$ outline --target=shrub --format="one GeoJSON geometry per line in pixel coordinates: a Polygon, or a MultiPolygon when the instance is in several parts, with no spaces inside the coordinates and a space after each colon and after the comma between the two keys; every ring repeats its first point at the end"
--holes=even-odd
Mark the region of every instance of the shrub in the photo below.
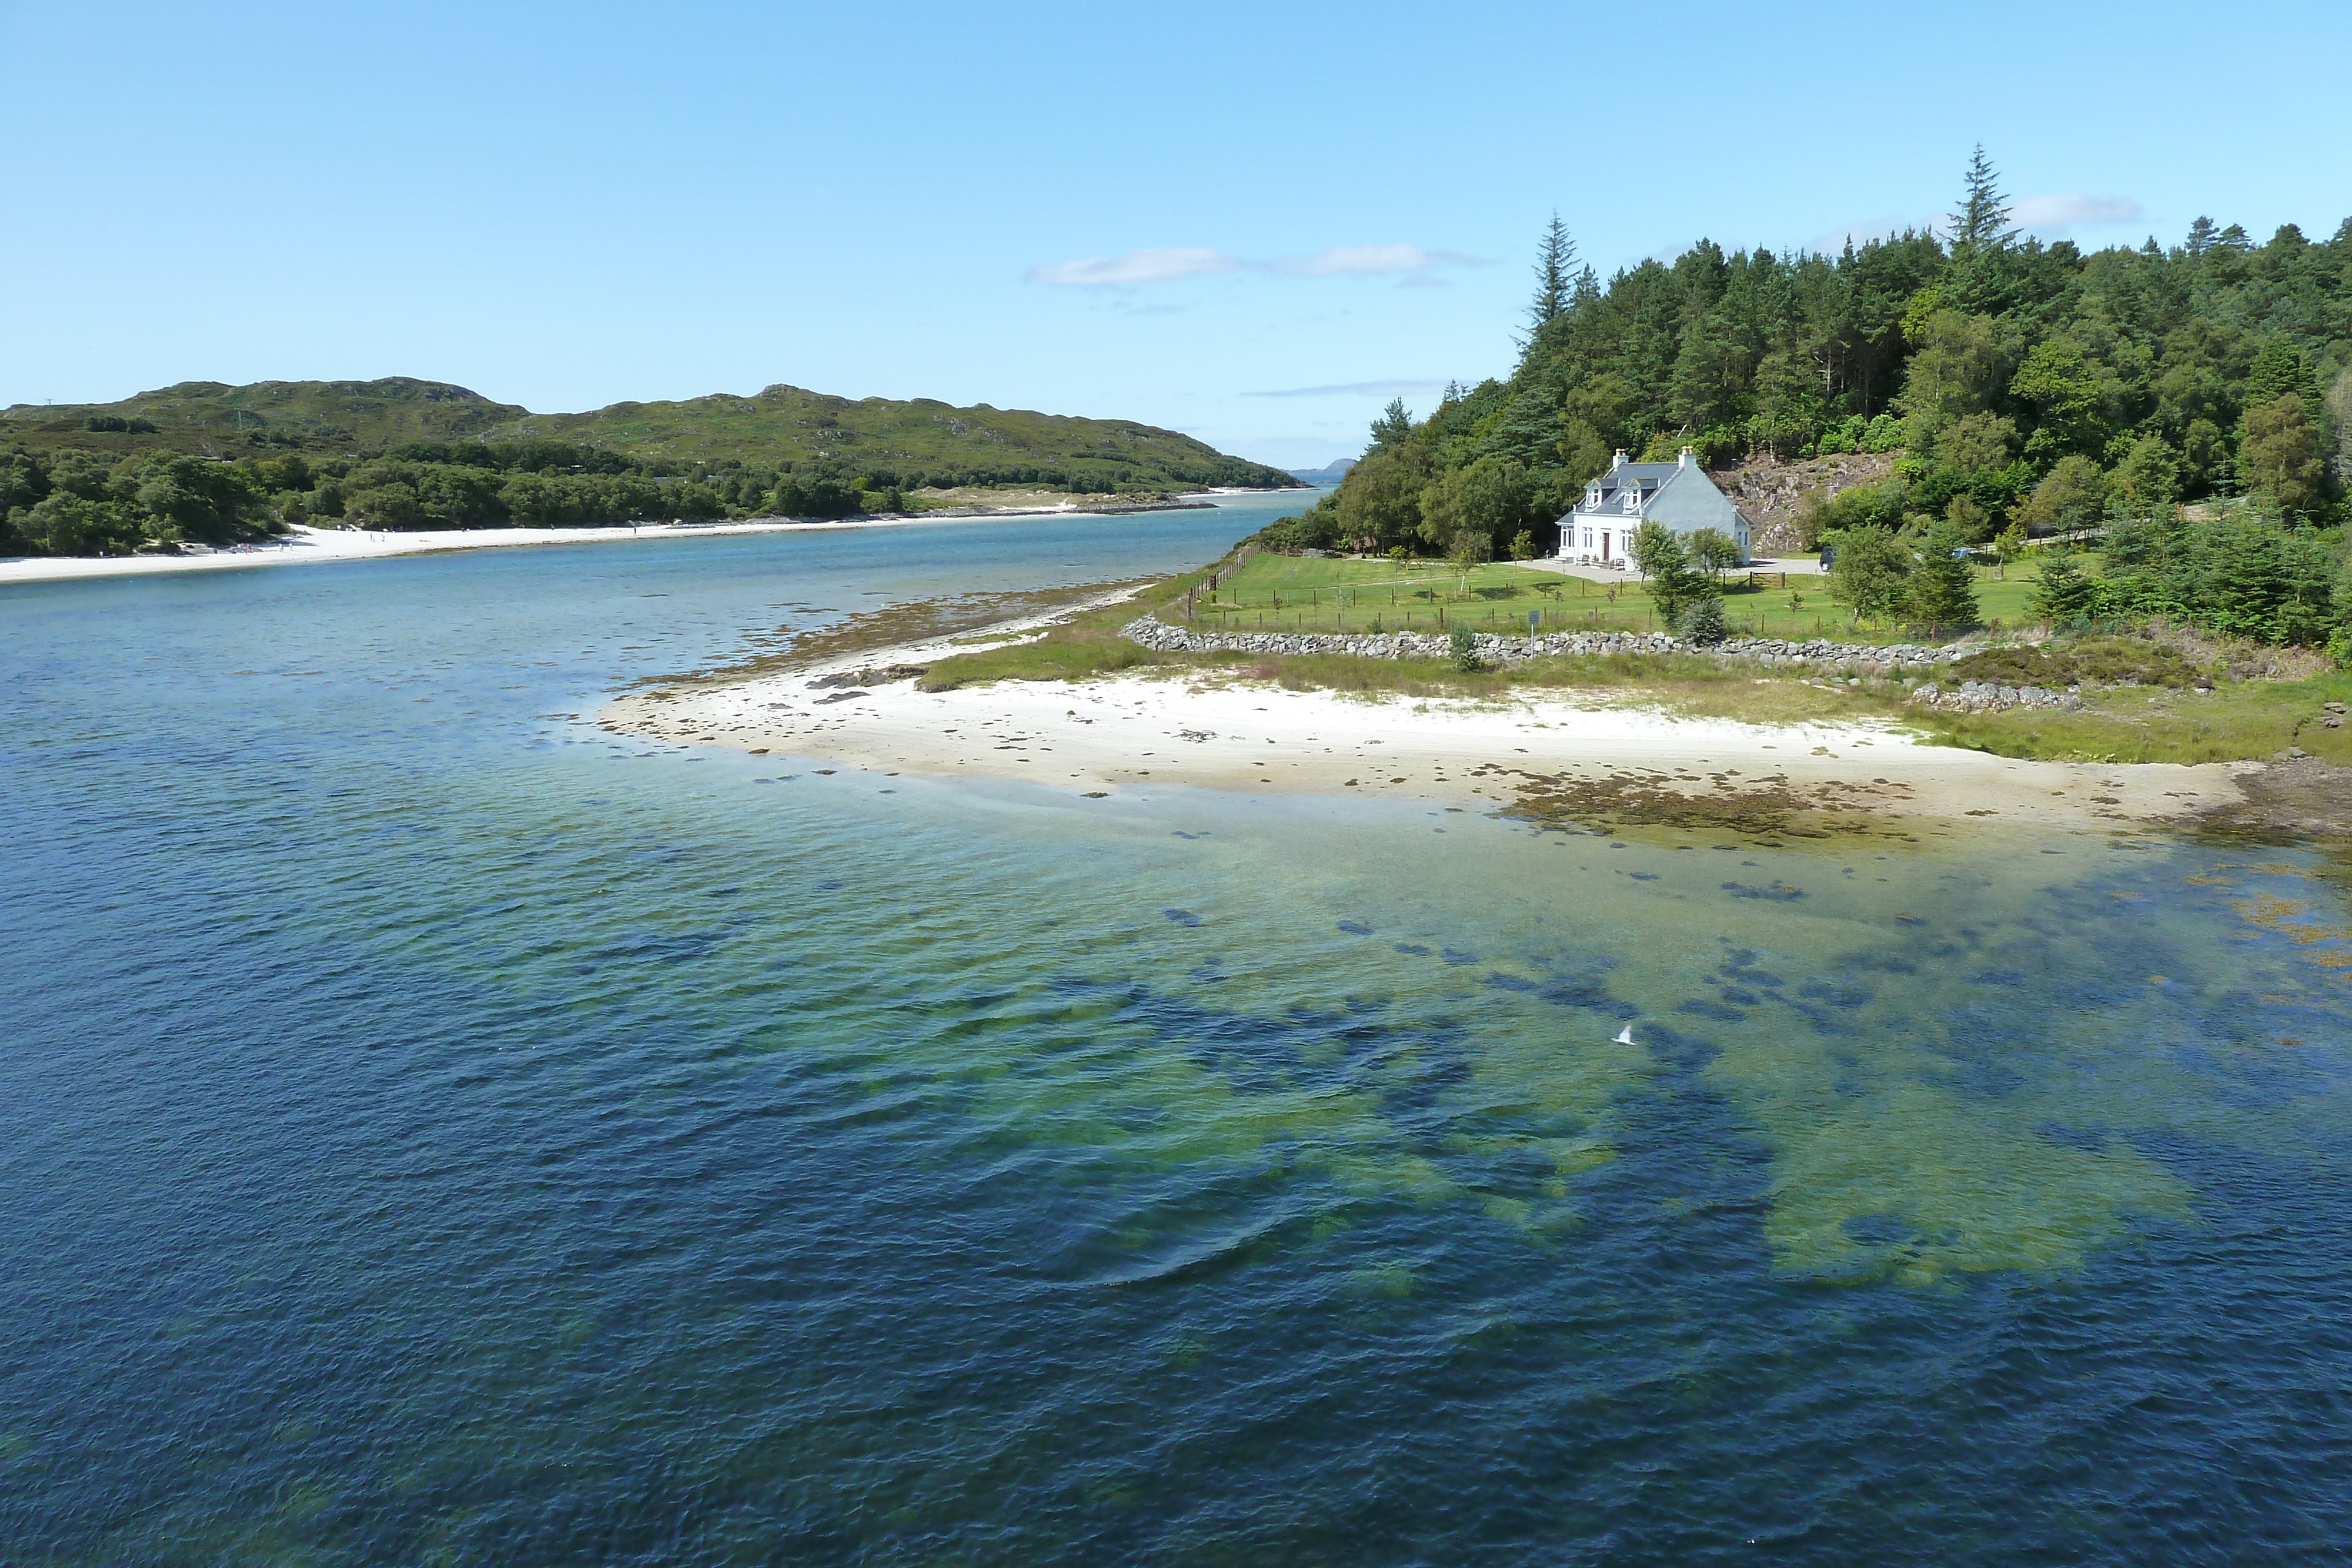
{"type": "Polygon", "coordinates": [[[1849,487],[1832,497],[1818,491],[1807,496],[1800,505],[1796,523],[1801,544],[1807,549],[1817,549],[1824,537],[1854,528],[1877,527],[1890,528],[1900,527],[1906,509],[1906,489],[1900,481],[1892,481],[1879,486],[1849,487]]]}
{"type": "Polygon", "coordinates": [[[1475,672],[1482,667],[1475,647],[1475,635],[1468,627],[1457,625],[1451,630],[1449,640],[1451,662],[1456,670],[1465,673],[1475,672]]]}
{"type": "Polygon", "coordinates": [[[2186,686],[2204,678],[2198,665],[2172,648],[2139,636],[2103,636],[2064,640],[2039,646],[2003,646],[1987,649],[1953,662],[1949,671],[1952,678],[2013,685],[2035,685],[2053,689],[2084,684],[2186,686]]]}
{"type": "Polygon", "coordinates": [[[1905,444],[1906,435],[1904,423],[1890,414],[1881,413],[1870,421],[1861,439],[1861,448],[1864,453],[1878,454],[1899,449],[1905,444]]]}
{"type": "Polygon", "coordinates": [[[1696,644],[1706,646],[1722,643],[1730,633],[1720,601],[1710,594],[1694,600],[1682,612],[1677,624],[1682,636],[1696,644]]]}

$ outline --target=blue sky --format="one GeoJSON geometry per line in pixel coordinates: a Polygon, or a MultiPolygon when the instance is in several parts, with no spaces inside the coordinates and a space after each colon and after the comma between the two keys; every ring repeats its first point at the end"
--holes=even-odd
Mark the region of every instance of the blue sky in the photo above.
{"type": "Polygon", "coordinates": [[[438,377],[543,412],[792,383],[851,396],[917,397],[1147,420],[1285,466],[1349,455],[1389,395],[1425,410],[1442,382],[1507,371],[1535,235],[1555,208],[1603,274],[1695,240],[1790,248],[1941,214],[1980,139],[2035,227],[2086,244],[2176,238],[2200,213],[2264,236],[2287,221],[2321,238],[2352,213],[2352,120],[2342,87],[2352,8],[2337,4],[1601,5],[61,5],[0,0],[0,122],[9,170],[0,267],[0,402],[107,400],[181,380],[438,377]]]}

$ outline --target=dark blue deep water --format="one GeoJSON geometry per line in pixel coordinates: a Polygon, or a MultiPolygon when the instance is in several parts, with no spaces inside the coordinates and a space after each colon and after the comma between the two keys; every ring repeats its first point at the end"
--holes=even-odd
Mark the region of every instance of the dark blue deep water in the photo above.
{"type": "Polygon", "coordinates": [[[893,599],[1122,577],[1208,559],[1270,506],[1224,511],[513,551],[1,589],[0,933],[0,1562],[59,1563],[2256,1563],[2352,1561],[2352,955],[2344,895],[2312,855],[2047,833],[1759,851],[1580,838],[1409,806],[1161,792],[1087,803],[1045,789],[889,779],[629,742],[587,722],[628,681],[703,666],[893,599]]]}

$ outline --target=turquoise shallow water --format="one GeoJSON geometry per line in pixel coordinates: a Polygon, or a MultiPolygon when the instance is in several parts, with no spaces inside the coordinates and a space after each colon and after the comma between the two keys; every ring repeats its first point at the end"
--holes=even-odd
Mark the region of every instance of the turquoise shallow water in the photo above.
{"type": "Polygon", "coordinates": [[[2345,901],[2306,854],[2049,834],[1779,851],[1573,836],[1423,808],[1164,792],[1097,802],[620,743],[579,719],[624,681],[696,666],[892,597],[1117,577],[1206,559],[1271,504],[1220,513],[632,544],[0,591],[10,829],[1,851],[0,1558],[11,1563],[2198,1563],[2342,1560],[2352,1511],[2352,1219],[2345,901]]]}

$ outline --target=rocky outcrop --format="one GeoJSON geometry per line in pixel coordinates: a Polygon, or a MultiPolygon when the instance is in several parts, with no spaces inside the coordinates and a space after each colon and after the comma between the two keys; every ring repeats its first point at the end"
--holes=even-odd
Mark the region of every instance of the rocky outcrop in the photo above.
{"type": "MultiPolygon", "coordinates": [[[[1501,665],[1542,657],[1628,653],[1696,653],[1815,672],[1833,671],[1853,676],[1917,674],[1938,667],[1974,649],[1959,646],[1849,644],[1827,641],[1735,638],[1706,647],[1659,633],[1577,632],[1528,637],[1478,633],[1473,640],[1481,662],[1501,665]]],[[[1355,633],[1255,632],[1209,632],[1170,625],[1147,615],[1121,629],[1127,639],[1158,652],[1240,653],[1264,654],[1334,654],[1381,659],[1436,659],[1449,656],[1453,646],[1446,636],[1412,632],[1355,633]]]]}
{"type": "Polygon", "coordinates": [[[1748,519],[1755,530],[1750,548],[1758,556],[1775,557],[1796,552],[1801,548],[1795,518],[1806,497],[1816,494],[1822,496],[1881,482],[1893,472],[1893,454],[1844,454],[1818,458],[1781,460],[1759,453],[1730,467],[1711,471],[1709,476],[1748,519]]]}
{"type": "Polygon", "coordinates": [[[2078,710],[2085,706],[2075,687],[2062,691],[2032,685],[2011,686],[1970,680],[1947,691],[1932,681],[1917,688],[1908,700],[1913,703],[1947,711],[1973,712],[1997,712],[2019,707],[2078,710]]]}

